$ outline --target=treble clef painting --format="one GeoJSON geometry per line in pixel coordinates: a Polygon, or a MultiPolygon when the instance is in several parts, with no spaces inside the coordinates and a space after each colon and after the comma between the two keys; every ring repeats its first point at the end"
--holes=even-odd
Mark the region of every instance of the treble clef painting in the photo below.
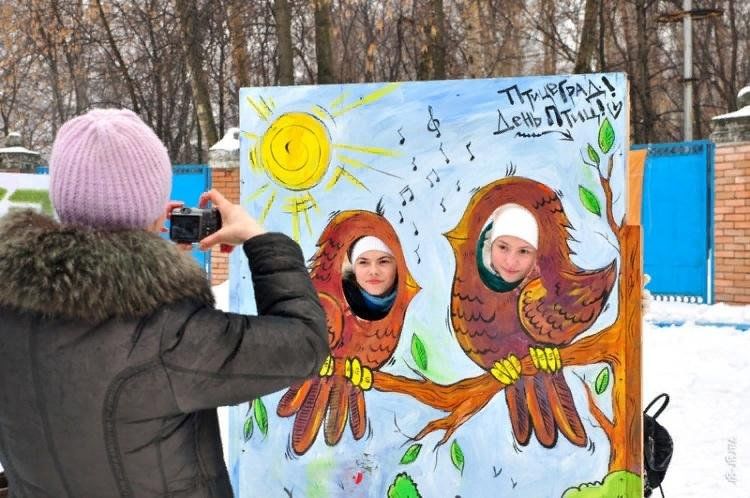
{"type": "Polygon", "coordinates": [[[427,125],[427,130],[431,132],[436,132],[435,138],[441,138],[440,125],[440,120],[433,116],[433,109],[431,105],[428,106],[429,119],[427,125]]]}

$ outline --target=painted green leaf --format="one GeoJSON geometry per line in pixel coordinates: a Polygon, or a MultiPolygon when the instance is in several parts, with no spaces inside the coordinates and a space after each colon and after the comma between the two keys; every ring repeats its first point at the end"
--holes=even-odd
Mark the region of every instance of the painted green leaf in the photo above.
{"type": "Polygon", "coordinates": [[[257,398],[253,403],[254,414],[258,425],[258,428],[265,437],[268,432],[268,420],[267,411],[265,406],[261,398],[257,398]]]}
{"type": "Polygon", "coordinates": [[[422,498],[422,497],[418,490],[416,485],[411,477],[405,473],[399,473],[394,481],[389,487],[387,493],[388,498],[422,498]]]}
{"type": "Polygon", "coordinates": [[[417,334],[412,335],[411,348],[411,354],[417,365],[421,370],[426,370],[428,365],[426,349],[422,341],[417,334]]]}
{"type": "Polygon", "coordinates": [[[607,117],[603,122],[600,127],[598,137],[599,146],[601,150],[605,154],[609,152],[614,144],[615,140],[615,131],[607,117]]]}
{"type": "Polygon", "coordinates": [[[598,199],[595,194],[585,187],[579,184],[579,197],[584,207],[590,212],[598,216],[601,216],[601,205],[598,199]]]}
{"type": "Polygon", "coordinates": [[[407,450],[402,457],[400,461],[401,464],[409,464],[414,462],[418,457],[422,448],[422,444],[417,443],[410,446],[407,450]]]}
{"type": "Polygon", "coordinates": [[[1,187],[0,188],[0,200],[2,200],[5,196],[7,192],[7,190],[1,187]]]}
{"type": "Polygon", "coordinates": [[[247,442],[252,436],[254,431],[254,427],[253,416],[249,416],[245,421],[243,428],[243,433],[244,441],[247,442]]]}
{"type": "Polygon", "coordinates": [[[588,156],[591,160],[594,163],[598,166],[600,162],[600,158],[598,154],[594,148],[591,144],[588,144],[587,148],[587,152],[588,156]]]}
{"type": "Polygon", "coordinates": [[[609,384],[610,377],[608,368],[604,367],[597,376],[595,380],[595,392],[600,395],[606,390],[609,384]]]}
{"type": "Polygon", "coordinates": [[[465,463],[463,451],[457,441],[458,440],[454,440],[451,445],[450,451],[451,455],[451,459],[453,464],[462,474],[463,472],[465,463]]]}

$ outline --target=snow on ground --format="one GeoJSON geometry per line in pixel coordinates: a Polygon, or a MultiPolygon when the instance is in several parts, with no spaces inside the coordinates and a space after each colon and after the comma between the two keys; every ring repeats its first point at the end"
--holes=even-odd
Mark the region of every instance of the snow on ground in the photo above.
{"type": "Polygon", "coordinates": [[[683,498],[715,496],[748,498],[750,482],[750,419],[746,405],[750,397],[750,330],[750,306],[708,305],[667,302],[653,303],[646,319],[643,335],[643,406],[663,391],[671,395],[670,405],[658,420],[668,429],[674,440],[675,451],[664,482],[665,496],[683,498]],[[708,323],[738,324],[745,331],[728,326],[704,325],[708,323]],[[655,323],[674,322],[680,325],[659,326],[655,323]]]}

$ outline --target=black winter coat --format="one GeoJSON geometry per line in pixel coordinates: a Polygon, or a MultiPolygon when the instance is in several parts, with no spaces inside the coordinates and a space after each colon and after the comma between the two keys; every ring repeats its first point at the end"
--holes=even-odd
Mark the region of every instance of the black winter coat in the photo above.
{"type": "Polygon", "coordinates": [[[102,232],[62,225],[44,216],[19,211],[0,218],[0,460],[9,480],[10,497],[99,498],[120,497],[231,497],[232,492],[222,454],[216,407],[247,401],[275,391],[316,373],[329,352],[325,317],[305,267],[299,246],[282,234],[261,234],[243,244],[250,266],[259,316],[246,316],[214,310],[212,293],[205,276],[189,257],[158,236],[141,231],[102,232]]]}

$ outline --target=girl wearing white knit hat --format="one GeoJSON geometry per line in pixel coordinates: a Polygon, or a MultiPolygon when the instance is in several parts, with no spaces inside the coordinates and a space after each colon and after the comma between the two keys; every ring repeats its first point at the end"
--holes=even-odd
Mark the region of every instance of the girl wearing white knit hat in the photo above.
{"type": "Polygon", "coordinates": [[[483,247],[483,260],[485,267],[501,278],[507,284],[516,284],[521,282],[534,268],[539,240],[538,225],[536,220],[531,212],[518,204],[510,203],[499,207],[493,214],[490,234],[483,247]]]}
{"type": "Polygon", "coordinates": [[[378,320],[384,318],[392,307],[396,294],[397,272],[396,261],[390,248],[379,238],[372,236],[366,236],[359,239],[352,245],[349,256],[353,269],[344,273],[343,287],[346,298],[354,314],[361,318],[368,320],[378,320]]]}

